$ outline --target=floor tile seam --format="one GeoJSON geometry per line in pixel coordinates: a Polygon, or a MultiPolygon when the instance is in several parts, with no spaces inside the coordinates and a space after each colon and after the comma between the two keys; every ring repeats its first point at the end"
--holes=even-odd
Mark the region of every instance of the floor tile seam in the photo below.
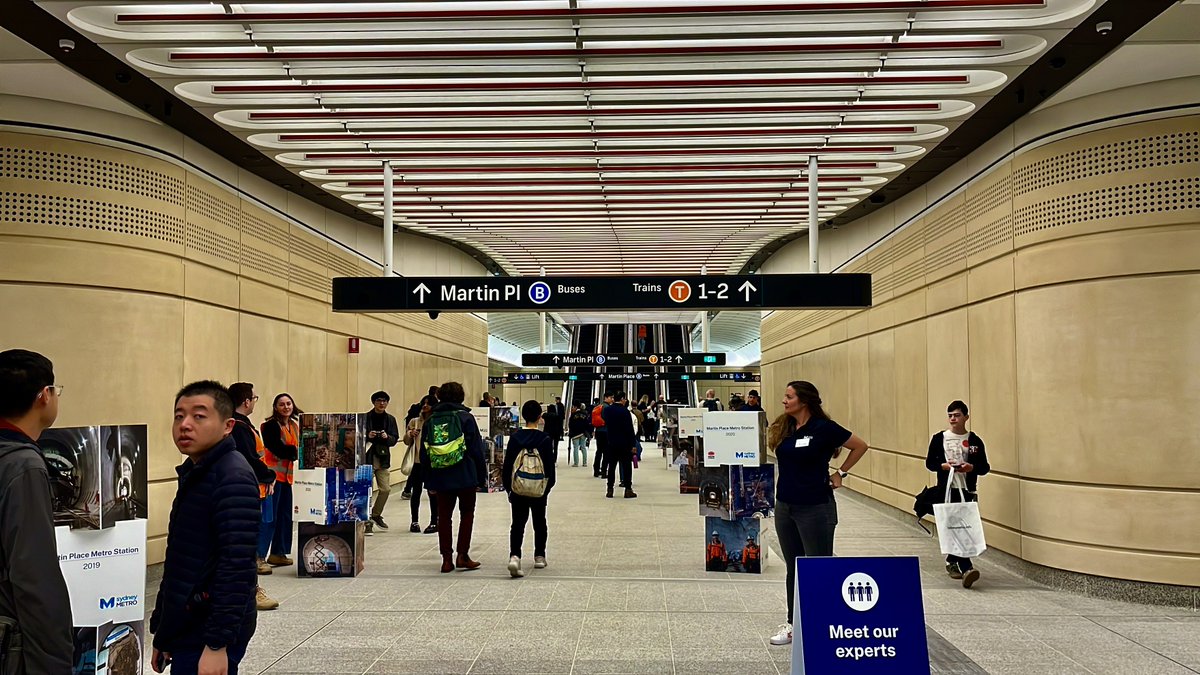
{"type": "MultiPolygon", "coordinates": [[[[716,579],[704,577],[633,577],[611,576],[576,576],[558,576],[552,577],[558,581],[587,581],[604,580],[609,581],[681,583],[701,582],[715,584],[728,584],[730,579],[716,579]]],[[[359,577],[373,579],[429,579],[428,574],[419,574],[398,573],[394,574],[376,574],[369,577],[359,577]]],[[[784,579],[769,579],[739,578],[736,582],[747,584],[778,585],[786,583],[784,579]]],[[[498,580],[504,577],[476,577],[471,578],[490,580],[498,580]]],[[[365,599],[371,596],[361,596],[365,599]]]]}
{"type": "MultiPolygon", "coordinates": [[[[586,621],[581,621],[579,631],[577,635],[575,651],[573,653],[572,660],[571,673],[574,674],[578,658],[580,646],[586,621]]],[[[594,589],[589,587],[589,592],[587,604],[590,604],[591,596],[594,589]]]]}
{"type": "Polygon", "coordinates": [[[343,611],[339,611],[336,616],[332,617],[326,622],[310,634],[305,637],[296,645],[281,655],[259,672],[265,672],[276,666],[280,662],[307,642],[346,613],[343,611]]]}
{"type": "Polygon", "coordinates": [[[1110,627],[1106,626],[1097,622],[1090,617],[1085,616],[1084,618],[1097,626],[1113,634],[1173,663],[1188,671],[1195,673],[1200,673],[1200,672],[1186,665],[1148,645],[1146,645],[1131,637],[1118,632],[1110,627]]]}

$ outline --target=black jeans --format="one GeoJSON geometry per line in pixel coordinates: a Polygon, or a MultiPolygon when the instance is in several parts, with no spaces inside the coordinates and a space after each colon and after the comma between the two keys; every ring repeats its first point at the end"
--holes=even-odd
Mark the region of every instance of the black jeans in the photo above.
{"type": "Polygon", "coordinates": [[[777,502],[775,520],[776,532],[784,562],[787,566],[787,590],[788,622],[793,624],[795,576],[795,559],[801,557],[833,555],[834,534],[838,520],[836,502],[832,499],[827,503],[815,505],[799,505],[777,502]]]}
{"type": "Polygon", "coordinates": [[[625,449],[607,448],[605,454],[605,471],[607,478],[608,488],[613,490],[618,464],[620,471],[621,486],[628,488],[632,488],[632,449],[625,449]]]}
{"type": "Polygon", "coordinates": [[[604,475],[603,473],[607,465],[605,455],[607,447],[607,433],[601,433],[599,432],[595,434],[596,448],[593,467],[594,475],[598,477],[604,475]]]}
{"type": "MultiPolygon", "coordinates": [[[[418,464],[414,464],[410,474],[408,484],[411,490],[410,504],[411,522],[415,523],[419,521],[421,494],[424,487],[424,482],[422,469],[422,465],[418,464]]],[[[438,518],[436,502],[434,495],[428,494],[429,505],[430,509],[430,525],[438,523],[438,518]]]]}
{"type": "MultiPolygon", "coordinates": [[[[947,564],[957,564],[960,571],[965,573],[973,568],[973,564],[972,559],[960,557],[952,555],[947,555],[946,560],[947,564]]],[[[976,493],[969,492],[964,490],[959,493],[965,502],[977,502],[978,498],[976,493]]],[[[956,496],[955,501],[958,501],[956,496]]]]}
{"type": "Polygon", "coordinates": [[[516,556],[520,559],[526,525],[532,513],[534,536],[534,555],[544,557],[546,553],[548,530],[546,515],[547,502],[546,498],[531,500],[519,497],[513,497],[511,503],[512,523],[510,533],[510,556],[516,556]]]}

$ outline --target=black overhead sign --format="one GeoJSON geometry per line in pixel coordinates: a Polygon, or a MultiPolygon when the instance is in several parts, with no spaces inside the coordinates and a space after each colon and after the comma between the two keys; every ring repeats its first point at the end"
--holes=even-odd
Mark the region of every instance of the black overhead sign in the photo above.
{"type": "Polygon", "coordinates": [[[671,353],[627,354],[618,353],[608,354],[579,354],[525,353],[522,357],[522,366],[533,367],[654,366],[678,365],[683,366],[722,366],[726,364],[726,353],[671,353]]]}
{"type": "Polygon", "coordinates": [[[713,381],[760,382],[760,374],[752,372],[716,372],[710,373],[698,372],[694,373],[662,372],[647,373],[604,372],[600,373],[509,373],[502,384],[520,384],[545,381],[621,381],[640,380],[675,381],[713,381]]]}
{"type": "Polygon", "coordinates": [[[345,312],[510,312],[592,310],[632,311],[645,310],[750,310],[816,308],[858,308],[871,306],[871,277],[867,273],[716,276],[591,276],[569,277],[345,277],[333,279],[333,310],[345,312]]]}

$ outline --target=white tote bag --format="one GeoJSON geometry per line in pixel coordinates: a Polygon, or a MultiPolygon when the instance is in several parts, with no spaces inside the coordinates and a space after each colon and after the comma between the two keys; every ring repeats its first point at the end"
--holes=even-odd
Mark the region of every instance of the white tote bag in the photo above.
{"type": "Polygon", "coordinates": [[[965,558],[975,557],[987,550],[982,523],[977,502],[966,502],[965,493],[961,492],[964,502],[951,502],[952,494],[953,475],[948,480],[944,503],[933,506],[941,551],[945,554],[965,558]]]}

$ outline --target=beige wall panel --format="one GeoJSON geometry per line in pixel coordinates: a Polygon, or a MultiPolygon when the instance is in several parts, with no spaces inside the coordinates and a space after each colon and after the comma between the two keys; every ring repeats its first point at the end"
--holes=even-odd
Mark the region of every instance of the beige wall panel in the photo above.
{"type": "Polygon", "coordinates": [[[286,318],[289,310],[289,298],[286,290],[240,276],[240,307],[243,311],[273,317],[286,318]]]}
{"type": "Polygon", "coordinates": [[[1015,265],[1015,279],[1018,289],[1069,281],[1125,275],[1194,271],[1200,268],[1200,216],[1189,226],[1102,233],[1047,243],[1019,251],[1015,265]]]}
{"type": "Polygon", "coordinates": [[[288,323],[288,392],[295,396],[296,405],[309,412],[342,412],[330,407],[330,403],[325,397],[325,371],[324,364],[329,357],[324,331],[288,323]]]}
{"type": "Polygon", "coordinates": [[[1194,379],[1200,365],[1200,275],[1116,279],[1064,285],[1022,292],[1016,300],[1018,375],[1021,415],[1019,430],[1022,474],[1030,477],[1117,485],[1195,488],[1200,484],[1200,452],[1180,452],[1180,448],[1193,448],[1200,435],[1200,416],[1178,413],[1200,409],[1200,391],[1194,379]],[[1070,411],[1071,424],[1063,425],[1062,410],[1070,411]],[[1146,429],[1154,429],[1154,442],[1146,442],[1146,429]]]}
{"type": "Polygon", "coordinates": [[[907,511],[911,511],[913,500],[913,496],[905,492],[896,489],[887,484],[876,483],[872,488],[872,497],[895,508],[907,511]]]}
{"type": "Polygon", "coordinates": [[[924,419],[928,429],[921,447],[927,448],[929,435],[936,430],[945,429],[947,424],[946,405],[953,400],[970,396],[969,375],[967,310],[962,309],[929,318],[926,323],[927,330],[928,404],[924,419]]]}
{"type": "Polygon", "coordinates": [[[985,540],[989,548],[1005,552],[1018,557],[1023,557],[1021,546],[1023,538],[1020,532],[984,521],[985,540]]]}
{"type": "Polygon", "coordinates": [[[261,398],[256,413],[259,418],[269,415],[272,400],[276,394],[287,391],[289,363],[288,358],[288,325],[284,321],[242,313],[239,322],[239,380],[252,382],[261,398]]]}
{"type": "Polygon", "coordinates": [[[871,445],[875,444],[872,424],[871,407],[872,400],[869,338],[861,337],[850,341],[847,345],[847,352],[849,373],[848,392],[847,424],[843,425],[852,430],[871,445]]]}
{"type": "MultiPolygon", "coordinates": [[[[423,396],[428,386],[421,387],[415,383],[411,382],[404,368],[404,351],[398,347],[385,346],[383,352],[383,388],[393,396],[399,395],[401,399],[416,402],[418,398],[417,391],[423,396]]],[[[368,398],[371,392],[364,392],[362,396],[354,401],[352,405],[359,405],[360,400],[363,406],[369,404],[368,398]]]]}
{"type": "Polygon", "coordinates": [[[872,456],[872,480],[880,485],[895,489],[897,485],[897,466],[898,456],[890,451],[877,449],[870,451],[872,456]]]}
{"type": "Polygon", "coordinates": [[[972,268],[968,271],[968,302],[977,302],[1013,292],[1015,287],[1014,256],[1008,256],[991,261],[972,268]]]}
{"type": "MultiPolygon", "coordinates": [[[[848,345],[842,342],[832,345],[824,351],[828,359],[828,378],[820,390],[822,394],[823,406],[832,417],[839,420],[846,420],[850,413],[850,366],[848,345]]],[[[778,392],[770,392],[771,396],[767,400],[768,405],[762,406],[768,410],[776,410],[782,414],[782,405],[775,402],[782,399],[782,394],[778,392]]],[[[762,389],[753,384],[748,383],[744,385],[746,389],[758,388],[762,394],[762,389]]]]}
{"type": "Polygon", "coordinates": [[[968,275],[964,272],[955,275],[932,284],[926,288],[925,301],[926,314],[933,315],[963,306],[967,303],[968,275]]]}
{"type": "MultiPolygon", "coordinates": [[[[923,453],[921,457],[898,455],[895,459],[896,473],[895,488],[907,494],[915,495],[930,483],[929,477],[935,475],[926,470],[923,453]]],[[[908,505],[911,512],[911,501],[908,505]]]]}
{"type": "Polygon", "coordinates": [[[876,305],[864,312],[868,315],[869,329],[870,333],[885,331],[895,326],[895,310],[896,306],[894,302],[876,300],[876,305]]]}
{"type": "Polygon", "coordinates": [[[326,361],[326,395],[328,404],[334,409],[343,410],[354,410],[354,402],[348,384],[349,380],[350,360],[358,356],[348,354],[348,339],[341,335],[327,334],[326,361]]]}
{"type": "Polygon", "coordinates": [[[889,304],[893,306],[893,318],[897,326],[924,318],[927,312],[926,301],[926,294],[924,289],[918,289],[898,297],[889,304]]]}
{"type": "Polygon", "coordinates": [[[329,331],[347,336],[353,336],[362,337],[359,332],[364,319],[370,321],[369,315],[361,314],[338,312],[333,312],[331,308],[331,304],[326,303],[326,316],[324,320],[324,324],[329,331]]]}
{"type": "MultiPolygon", "coordinates": [[[[994,472],[980,478],[978,484],[980,511],[983,519],[1018,531],[1023,530],[1021,489],[1022,481],[1012,476],[1005,476],[994,472]]],[[[935,475],[929,472],[930,477],[935,475]]]]}
{"type": "Polygon", "coordinates": [[[183,261],[185,296],[190,299],[236,309],[239,305],[239,283],[236,273],[214,268],[205,264],[190,260],[183,261]]]}
{"type": "Polygon", "coordinates": [[[165,558],[166,540],[165,534],[160,536],[148,536],[146,548],[147,554],[147,564],[150,565],[162,562],[165,558]]]}
{"type": "Polygon", "coordinates": [[[929,404],[927,387],[929,377],[926,322],[902,325],[895,330],[895,371],[897,398],[896,402],[898,443],[892,449],[910,455],[924,457],[928,442],[929,434],[927,421],[929,404]]]}
{"type": "Polygon", "coordinates": [[[228,386],[239,379],[239,314],[235,311],[192,301],[184,301],[183,334],[183,381],[188,382],[204,379],[215,379],[228,386]]]}
{"type": "Polygon", "coordinates": [[[871,436],[872,447],[894,449],[898,446],[897,395],[895,376],[895,347],[893,330],[868,336],[870,379],[869,383],[870,391],[869,404],[871,436]]]}
{"type": "Polygon", "coordinates": [[[357,326],[355,330],[350,332],[350,335],[357,336],[364,340],[379,341],[398,345],[402,345],[402,339],[395,328],[381,320],[376,315],[368,314],[349,314],[344,316],[352,316],[357,317],[357,326]]]}
{"type": "Polygon", "coordinates": [[[1052,484],[1026,480],[1022,482],[1021,491],[1022,528],[1025,533],[1050,539],[1101,546],[1194,555],[1200,554],[1200,537],[1180,535],[1200,532],[1200,494],[1193,492],[1052,484]],[[1153,524],[1170,524],[1164,527],[1153,524]]]}
{"type": "Polygon", "coordinates": [[[1157,583],[1200,586],[1200,568],[1194,555],[1172,555],[1128,550],[1108,549],[1069,543],[1051,541],[1031,536],[1022,536],[1021,555],[1026,560],[1051,567],[1102,576],[1157,583]]]}
{"type": "MultiPolygon", "coordinates": [[[[868,451],[853,468],[852,473],[857,477],[862,479],[867,482],[876,480],[876,475],[875,468],[877,455],[881,454],[881,451],[870,449],[868,451]]],[[[843,426],[862,437],[858,430],[848,425],[843,424],[843,426]]],[[[857,487],[863,484],[856,481],[855,486],[857,487]]],[[[869,487],[864,489],[869,491],[869,487]]]]}
{"type": "Polygon", "coordinates": [[[0,236],[0,277],[10,280],[20,280],[155,292],[173,295],[183,295],[184,281],[182,261],[177,257],[156,252],[96,243],[53,238],[0,236]]]}
{"type": "Polygon", "coordinates": [[[375,391],[385,388],[384,365],[384,354],[388,347],[377,342],[364,340],[360,342],[360,353],[354,356],[349,366],[357,371],[356,388],[351,390],[349,404],[352,408],[361,401],[365,400],[375,391]]]}
{"type": "Polygon", "coordinates": [[[995,470],[1013,474],[1019,474],[1019,461],[1016,428],[1017,415],[1016,374],[1015,302],[1011,295],[968,307],[970,398],[966,400],[970,413],[969,427],[984,440],[990,465],[995,470]]]}
{"type": "Polygon", "coordinates": [[[294,294],[288,294],[288,317],[290,322],[300,325],[323,330],[327,328],[325,322],[328,317],[328,305],[306,297],[294,294]]]}
{"type": "Polygon", "coordinates": [[[869,310],[853,312],[847,317],[847,337],[852,338],[865,335],[870,331],[869,310]]]}
{"type": "MultiPolygon", "coordinates": [[[[149,484],[147,497],[148,505],[147,531],[148,537],[166,536],[171,506],[176,493],[178,484],[176,480],[165,480],[160,482],[153,482],[149,484]]],[[[175,452],[174,467],[183,462],[182,457],[172,445],[171,450],[175,452]]],[[[153,564],[153,560],[148,563],[153,564]]]]}

